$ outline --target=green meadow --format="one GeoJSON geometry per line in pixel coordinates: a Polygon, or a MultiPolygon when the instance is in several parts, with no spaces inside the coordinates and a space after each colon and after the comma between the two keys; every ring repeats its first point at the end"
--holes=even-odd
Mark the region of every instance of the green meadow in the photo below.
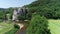
{"type": "Polygon", "coordinates": [[[0,23],[0,34],[3,34],[8,31],[12,29],[13,27],[13,23],[0,23]]]}
{"type": "MultiPolygon", "coordinates": [[[[48,23],[51,34],[60,34],[60,20],[56,20],[50,19],[48,20],[49,24],[48,23]]],[[[12,23],[0,23],[0,34],[3,34],[8,31],[12,29],[14,24],[12,23]]]]}
{"type": "Polygon", "coordinates": [[[48,20],[49,24],[49,28],[51,32],[51,34],[60,34],[60,20],[48,20]]]}

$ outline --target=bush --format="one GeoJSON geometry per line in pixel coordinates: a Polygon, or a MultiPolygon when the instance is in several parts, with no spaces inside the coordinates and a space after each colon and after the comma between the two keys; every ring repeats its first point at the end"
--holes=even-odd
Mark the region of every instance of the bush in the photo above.
{"type": "Polygon", "coordinates": [[[14,24],[14,28],[20,29],[20,26],[16,24],[14,24]]]}
{"type": "Polygon", "coordinates": [[[18,16],[18,19],[21,20],[25,20],[25,16],[23,14],[22,16],[18,16]]]}
{"type": "Polygon", "coordinates": [[[50,34],[50,32],[48,30],[48,22],[46,18],[42,16],[35,14],[34,14],[31,20],[30,26],[27,28],[27,34],[50,34]]]}

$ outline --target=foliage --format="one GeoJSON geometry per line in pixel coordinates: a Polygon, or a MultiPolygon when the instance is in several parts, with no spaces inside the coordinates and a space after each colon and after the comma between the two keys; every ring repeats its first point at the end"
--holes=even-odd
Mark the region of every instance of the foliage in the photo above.
{"type": "Polygon", "coordinates": [[[24,14],[19,16],[18,17],[19,20],[24,20],[26,18],[24,14]]]}
{"type": "Polygon", "coordinates": [[[20,26],[16,24],[14,24],[14,28],[20,29],[20,26]]]}
{"type": "Polygon", "coordinates": [[[20,27],[16,24],[14,24],[14,28],[13,28],[9,31],[4,34],[15,34],[16,33],[19,28],[20,30],[20,27]]]}
{"type": "MultiPolygon", "coordinates": [[[[31,19],[32,15],[34,12],[38,12],[39,14],[44,16],[49,19],[60,19],[60,0],[37,0],[28,5],[22,6],[24,7],[28,7],[29,9],[28,13],[23,15],[19,17],[18,16],[19,20],[22,19],[22,20],[27,19],[31,19]]],[[[6,16],[7,13],[11,14],[11,20],[12,18],[13,11],[15,8],[10,7],[12,8],[8,8],[6,9],[0,8],[0,19],[7,19],[6,16]]]]}
{"type": "Polygon", "coordinates": [[[10,18],[12,18],[12,15],[14,8],[10,8],[4,9],[5,8],[0,8],[0,19],[5,20],[7,19],[6,14],[11,14],[10,18]]]}
{"type": "Polygon", "coordinates": [[[48,31],[48,22],[46,18],[37,14],[34,14],[32,17],[30,25],[27,30],[27,34],[49,34],[51,33],[48,31]],[[49,33],[48,33],[48,32],[49,32],[49,33]]]}
{"type": "MultiPolygon", "coordinates": [[[[59,19],[60,17],[60,3],[59,5],[60,1],[60,0],[37,0],[28,5],[23,6],[25,7],[29,7],[30,12],[29,10],[30,14],[29,14],[31,16],[30,13],[31,14],[35,12],[39,12],[39,14],[44,16],[49,19],[59,19]]],[[[29,18],[30,18],[30,17],[29,17],[29,18]]]]}

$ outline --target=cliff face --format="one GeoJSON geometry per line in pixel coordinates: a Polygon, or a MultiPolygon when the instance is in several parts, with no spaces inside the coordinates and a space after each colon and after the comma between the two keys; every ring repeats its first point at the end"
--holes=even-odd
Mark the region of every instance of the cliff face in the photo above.
{"type": "Polygon", "coordinates": [[[25,8],[20,8],[16,10],[14,10],[13,15],[12,21],[13,20],[18,20],[18,17],[26,14],[27,13],[27,9],[25,8]]]}

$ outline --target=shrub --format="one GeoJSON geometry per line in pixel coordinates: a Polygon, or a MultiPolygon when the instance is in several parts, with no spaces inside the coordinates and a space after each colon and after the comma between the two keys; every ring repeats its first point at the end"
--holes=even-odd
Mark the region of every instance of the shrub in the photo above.
{"type": "Polygon", "coordinates": [[[18,16],[19,21],[20,20],[24,20],[25,18],[25,16],[23,14],[22,16],[18,16]]]}
{"type": "Polygon", "coordinates": [[[16,24],[14,24],[14,28],[20,29],[20,26],[16,24]]]}
{"type": "Polygon", "coordinates": [[[49,32],[48,29],[48,22],[46,18],[42,16],[35,14],[34,14],[31,20],[31,22],[28,28],[27,29],[27,34],[51,34],[47,32],[49,32]]]}

